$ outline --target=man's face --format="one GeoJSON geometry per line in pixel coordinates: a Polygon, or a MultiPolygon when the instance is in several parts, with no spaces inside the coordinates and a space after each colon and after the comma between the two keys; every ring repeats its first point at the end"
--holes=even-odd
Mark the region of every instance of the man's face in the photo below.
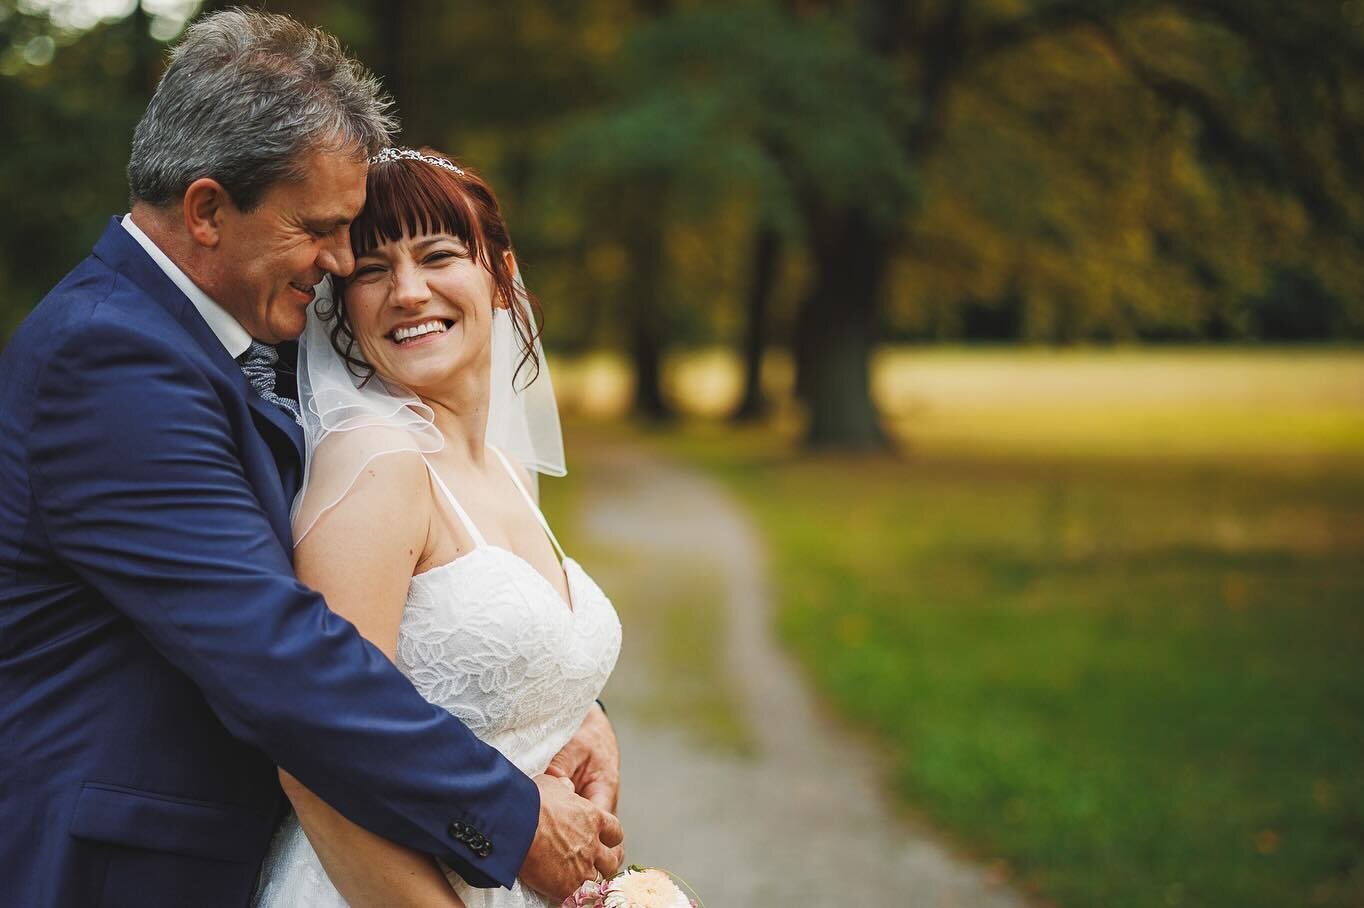
{"type": "Polygon", "coordinates": [[[256,209],[245,213],[229,204],[223,212],[220,243],[217,250],[212,295],[255,339],[273,344],[300,336],[305,326],[306,311],[313,298],[313,287],[328,273],[346,277],[354,267],[348,228],[365,203],[366,158],[345,152],[316,152],[305,159],[306,177],[302,182],[277,184],[266,191],[256,209]]]}

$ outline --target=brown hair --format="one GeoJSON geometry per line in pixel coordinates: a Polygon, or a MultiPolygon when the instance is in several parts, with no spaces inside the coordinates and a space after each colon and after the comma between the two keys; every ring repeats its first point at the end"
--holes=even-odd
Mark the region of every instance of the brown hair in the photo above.
{"type": "MultiPolygon", "coordinates": [[[[473,259],[485,267],[493,278],[495,298],[507,303],[523,354],[512,380],[517,380],[528,363],[532,371],[523,388],[538,378],[539,364],[533,343],[540,334],[543,315],[538,298],[525,290],[530,309],[515,305],[516,292],[513,274],[508,269],[503,254],[512,248],[509,233],[493,190],[482,177],[453,158],[429,148],[421,148],[423,154],[447,159],[464,172],[458,173],[427,161],[403,158],[370,163],[366,184],[366,204],[349,229],[352,251],[357,258],[388,242],[431,233],[446,233],[463,241],[473,259]]],[[[375,370],[355,353],[355,338],[343,305],[345,281],[338,278],[332,306],[319,308],[320,315],[331,322],[330,342],[354,375],[368,379],[375,370]]]]}

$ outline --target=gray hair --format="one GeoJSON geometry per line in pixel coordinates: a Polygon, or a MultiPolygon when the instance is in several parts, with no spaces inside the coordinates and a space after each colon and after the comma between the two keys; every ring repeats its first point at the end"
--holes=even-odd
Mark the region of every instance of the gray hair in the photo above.
{"type": "Polygon", "coordinates": [[[171,53],[169,65],[134,133],[128,171],[131,201],[163,206],[178,201],[193,181],[207,176],[221,183],[241,210],[254,210],[270,185],[304,179],[308,154],[353,150],[356,157],[370,157],[389,144],[398,124],[377,79],[346,54],[335,37],[283,15],[231,8],[195,21],[171,53]]]}

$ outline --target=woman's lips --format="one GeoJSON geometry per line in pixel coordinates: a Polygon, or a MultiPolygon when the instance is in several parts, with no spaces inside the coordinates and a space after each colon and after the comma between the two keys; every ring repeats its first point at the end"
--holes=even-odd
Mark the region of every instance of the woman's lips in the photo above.
{"type": "Polygon", "coordinates": [[[448,334],[455,322],[449,319],[428,319],[419,324],[425,324],[429,321],[439,321],[443,327],[439,330],[429,331],[423,334],[400,341],[394,338],[394,332],[390,332],[385,336],[390,342],[401,348],[406,349],[422,346],[436,341],[448,334]]]}

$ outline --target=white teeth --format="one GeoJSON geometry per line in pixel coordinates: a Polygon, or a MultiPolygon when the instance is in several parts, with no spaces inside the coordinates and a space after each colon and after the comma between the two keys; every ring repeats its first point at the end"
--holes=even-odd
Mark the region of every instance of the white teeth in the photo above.
{"type": "Polygon", "coordinates": [[[393,332],[393,337],[396,342],[401,342],[435,332],[442,332],[446,329],[444,323],[439,320],[433,320],[413,327],[400,327],[393,332]]]}

